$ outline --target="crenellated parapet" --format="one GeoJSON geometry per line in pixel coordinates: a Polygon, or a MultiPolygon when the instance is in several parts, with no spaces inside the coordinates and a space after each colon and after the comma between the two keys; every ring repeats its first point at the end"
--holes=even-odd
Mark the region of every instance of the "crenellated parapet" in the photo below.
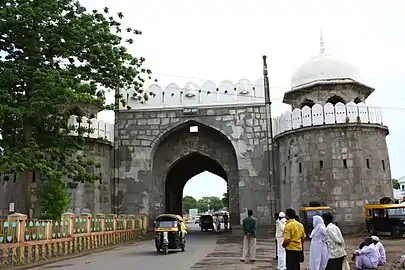
{"type": "Polygon", "coordinates": [[[301,109],[297,108],[291,112],[287,112],[273,120],[273,127],[274,137],[287,131],[299,129],[305,127],[337,124],[350,123],[374,124],[383,125],[382,111],[381,108],[372,107],[362,103],[355,104],[353,101],[346,104],[338,103],[335,105],[328,103],[324,105],[318,104],[313,105],[312,108],[305,106],[301,109]]]}
{"type": "Polygon", "coordinates": [[[74,126],[74,130],[70,134],[74,136],[78,136],[78,129],[81,127],[88,129],[91,132],[87,132],[82,136],[96,139],[100,139],[109,142],[114,142],[114,125],[94,118],[90,119],[86,117],[82,117],[80,122],[78,120],[78,116],[73,115],[69,118],[68,125],[70,126],[74,126]]]}
{"type": "MultiPolygon", "coordinates": [[[[173,108],[191,106],[204,106],[242,104],[264,104],[264,86],[263,79],[258,79],[254,84],[246,79],[241,79],[235,84],[227,79],[217,84],[211,81],[207,81],[200,86],[192,82],[188,82],[182,87],[174,83],[171,83],[165,87],[155,84],[153,84],[144,90],[145,93],[154,93],[149,96],[148,100],[141,103],[133,91],[125,91],[121,93],[131,109],[173,108]]],[[[120,110],[128,109],[120,103],[120,110]]]]}

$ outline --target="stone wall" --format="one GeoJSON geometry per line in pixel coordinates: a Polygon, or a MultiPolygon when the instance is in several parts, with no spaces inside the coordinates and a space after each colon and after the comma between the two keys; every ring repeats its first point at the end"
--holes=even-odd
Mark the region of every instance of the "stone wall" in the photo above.
{"type": "MultiPolygon", "coordinates": [[[[250,208],[254,211],[260,223],[264,224],[270,222],[270,198],[269,185],[266,172],[266,163],[264,159],[266,147],[265,138],[265,108],[261,105],[240,105],[233,108],[199,108],[197,115],[188,116],[183,114],[183,109],[168,109],[159,111],[135,110],[123,110],[119,112],[118,117],[120,125],[117,134],[118,145],[119,167],[117,174],[120,190],[118,198],[123,213],[137,212],[147,214],[152,218],[164,209],[163,187],[163,177],[156,176],[156,171],[167,169],[157,167],[153,160],[157,152],[160,156],[166,154],[170,155],[171,148],[158,148],[163,137],[170,135],[172,131],[188,122],[200,124],[222,133],[231,143],[236,153],[237,165],[237,173],[231,176],[230,181],[237,181],[239,192],[239,214],[250,208]]],[[[201,140],[198,152],[205,148],[208,155],[216,156],[217,160],[225,162],[212,148],[213,144],[209,145],[207,140],[201,140]]],[[[173,156],[178,157],[189,151],[196,151],[193,145],[183,145],[179,144],[173,156]]],[[[167,164],[173,161],[169,159],[167,164]]]]}
{"type": "Polygon", "coordinates": [[[378,200],[384,196],[392,196],[391,172],[386,139],[389,130],[385,126],[369,124],[352,124],[348,123],[323,126],[314,126],[288,131],[275,138],[279,146],[279,156],[280,162],[279,169],[282,199],[281,203],[283,208],[292,207],[297,210],[304,204],[314,200],[324,201],[337,210],[336,220],[343,226],[353,224],[359,225],[364,223],[364,202],[378,200]]]}
{"type": "MultiPolygon", "coordinates": [[[[95,162],[101,164],[100,168],[89,168],[88,172],[92,172],[96,174],[101,174],[102,178],[102,182],[88,183],[78,183],[76,188],[68,188],[72,195],[72,201],[68,211],[80,214],[82,211],[94,213],[111,213],[112,203],[111,204],[112,190],[113,169],[113,148],[111,143],[99,140],[89,139],[88,144],[85,145],[84,152],[89,158],[94,158],[95,162]]],[[[9,175],[7,182],[4,176],[0,176],[0,216],[7,216],[10,201],[15,203],[15,211],[19,211],[18,209],[20,194],[20,173],[9,175]]],[[[31,217],[40,217],[41,211],[38,205],[38,191],[41,185],[44,183],[39,174],[36,174],[31,176],[32,182],[30,183],[31,191],[31,202],[32,206],[31,217]]]]}
{"type": "Polygon", "coordinates": [[[112,213],[112,199],[114,183],[112,182],[113,176],[113,147],[110,143],[94,140],[93,143],[86,144],[84,148],[84,152],[87,156],[92,158],[96,164],[100,164],[100,168],[94,167],[88,168],[88,173],[101,176],[101,180],[93,183],[78,183],[77,187],[69,189],[72,199],[68,211],[78,215],[84,212],[94,213],[92,214],[101,213],[112,213]]]}

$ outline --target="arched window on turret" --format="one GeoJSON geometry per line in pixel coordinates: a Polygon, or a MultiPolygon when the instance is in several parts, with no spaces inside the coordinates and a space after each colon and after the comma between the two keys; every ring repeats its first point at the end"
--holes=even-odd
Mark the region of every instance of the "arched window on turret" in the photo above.
{"type": "Polygon", "coordinates": [[[309,99],[305,98],[307,99],[304,99],[301,103],[301,109],[305,106],[307,106],[311,108],[315,105],[315,102],[313,100],[309,99]]]}
{"type": "Polygon", "coordinates": [[[346,101],[341,97],[337,95],[335,95],[331,97],[327,100],[327,103],[331,103],[331,104],[335,105],[340,102],[344,104],[346,104],[346,101]]]}
{"type": "Polygon", "coordinates": [[[354,103],[357,104],[362,102],[362,100],[358,97],[357,97],[354,99],[354,103]]]}

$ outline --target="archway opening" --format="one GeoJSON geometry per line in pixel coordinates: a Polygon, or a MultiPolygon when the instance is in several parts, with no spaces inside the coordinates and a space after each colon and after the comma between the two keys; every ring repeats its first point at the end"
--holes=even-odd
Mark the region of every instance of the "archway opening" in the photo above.
{"type": "MultiPolygon", "coordinates": [[[[153,193],[153,204],[150,210],[157,214],[164,212],[183,214],[182,203],[184,186],[193,177],[207,171],[223,179],[227,183],[229,198],[229,216],[232,224],[239,224],[240,220],[238,167],[236,153],[231,141],[220,131],[215,128],[193,120],[191,120],[174,127],[161,136],[161,140],[155,149],[153,164],[153,184],[156,188],[156,192],[153,193]]],[[[211,189],[214,191],[224,183],[218,181],[219,185],[212,185],[211,189]]]]}
{"type": "Polygon", "coordinates": [[[311,109],[315,104],[315,102],[313,100],[305,98],[301,103],[301,109],[306,106],[310,107],[311,109]]]}
{"type": "Polygon", "coordinates": [[[201,213],[218,211],[225,212],[229,212],[229,195],[228,182],[224,179],[208,171],[205,171],[191,178],[185,185],[183,189],[183,196],[182,205],[183,215],[186,215],[192,219],[201,215],[201,213]]]}
{"type": "Polygon", "coordinates": [[[342,97],[337,95],[334,95],[328,99],[327,102],[328,103],[332,103],[330,104],[335,105],[340,102],[341,103],[346,104],[346,102],[342,97]]]}
{"type": "Polygon", "coordinates": [[[165,186],[165,208],[166,212],[179,214],[181,215],[188,214],[190,206],[183,205],[184,192],[184,188],[187,182],[196,177],[200,178],[198,185],[194,185],[194,189],[199,187],[199,190],[193,190],[193,196],[189,193],[188,195],[197,201],[200,200],[200,205],[196,204],[195,207],[201,212],[216,211],[223,210],[224,206],[228,209],[229,205],[223,205],[221,195],[227,191],[227,189],[224,190],[220,180],[228,182],[227,175],[222,166],[216,161],[209,157],[197,152],[194,152],[182,158],[176,162],[170,170],[167,175],[165,186]],[[212,180],[212,174],[217,176],[214,183],[212,180]],[[207,186],[208,182],[211,186],[207,186]],[[217,193],[223,193],[220,195],[217,193]],[[201,178],[201,176],[206,178],[201,178]]]}

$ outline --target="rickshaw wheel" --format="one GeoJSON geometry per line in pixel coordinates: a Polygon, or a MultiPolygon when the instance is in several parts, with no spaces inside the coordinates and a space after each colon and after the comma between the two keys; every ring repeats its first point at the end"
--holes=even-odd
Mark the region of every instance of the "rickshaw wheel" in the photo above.
{"type": "Polygon", "coordinates": [[[369,227],[369,233],[373,235],[377,235],[377,232],[375,227],[372,223],[369,227]]]}
{"type": "Polygon", "coordinates": [[[182,244],[181,247],[181,251],[184,252],[185,252],[185,244],[182,244]]]}
{"type": "Polygon", "coordinates": [[[163,250],[164,255],[167,255],[168,253],[168,248],[169,247],[165,246],[164,245],[163,250]]]}
{"type": "Polygon", "coordinates": [[[402,235],[399,229],[393,229],[391,232],[391,237],[396,238],[398,238],[402,236],[402,235]]]}

